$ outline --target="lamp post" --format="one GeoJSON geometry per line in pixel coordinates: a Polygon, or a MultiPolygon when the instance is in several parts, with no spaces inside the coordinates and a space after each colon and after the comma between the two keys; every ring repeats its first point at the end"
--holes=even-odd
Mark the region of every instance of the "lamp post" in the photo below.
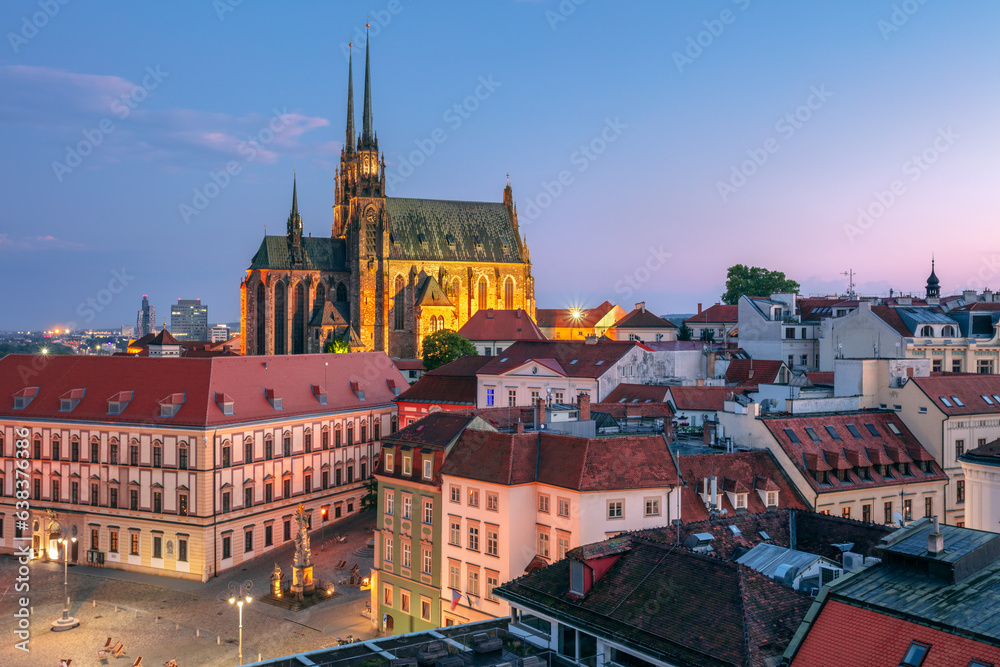
{"type": "Polygon", "coordinates": [[[79,621],[73,617],[69,616],[68,575],[68,557],[69,545],[78,541],[75,537],[68,538],[64,537],[57,542],[63,547],[64,563],[64,607],[61,618],[52,623],[52,631],[65,631],[79,626],[79,621]]]}
{"type": "Polygon", "coordinates": [[[242,612],[244,603],[248,604],[253,600],[249,593],[253,585],[253,581],[247,580],[240,584],[236,582],[230,582],[228,586],[230,593],[229,603],[237,606],[239,610],[239,642],[238,646],[239,654],[239,665],[243,665],[242,658],[242,612]]]}

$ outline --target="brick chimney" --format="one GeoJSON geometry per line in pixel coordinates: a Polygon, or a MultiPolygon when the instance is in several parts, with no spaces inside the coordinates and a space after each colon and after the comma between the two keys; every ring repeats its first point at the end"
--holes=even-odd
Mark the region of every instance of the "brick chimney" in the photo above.
{"type": "Polygon", "coordinates": [[[516,424],[515,429],[515,433],[519,434],[523,434],[525,429],[524,424],[523,422],[519,421],[516,424]]]}
{"type": "Polygon", "coordinates": [[[579,413],[579,421],[588,421],[591,419],[590,402],[590,397],[588,393],[583,393],[581,392],[578,397],[579,413]]]}
{"type": "Polygon", "coordinates": [[[702,313],[703,307],[702,303],[698,303],[697,306],[697,313],[700,314],[702,313]]]}
{"type": "Polygon", "coordinates": [[[643,301],[644,302],[639,302],[635,304],[635,308],[636,310],[640,310],[645,313],[645,302],[643,301]]]}
{"type": "Polygon", "coordinates": [[[540,430],[542,422],[544,423],[546,415],[546,399],[540,397],[534,404],[534,425],[536,430],[540,430]]]}

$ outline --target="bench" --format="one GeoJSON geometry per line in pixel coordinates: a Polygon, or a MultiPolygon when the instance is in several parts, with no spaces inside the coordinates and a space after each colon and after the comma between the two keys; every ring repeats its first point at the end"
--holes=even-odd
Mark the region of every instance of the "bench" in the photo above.
{"type": "Polygon", "coordinates": [[[502,640],[498,637],[491,638],[487,633],[478,633],[472,636],[473,649],[475,653],[480,654],[496,651],[502,649],[502,640]]]}
{"type": "Polygon", "coordinates": [[[142,667],[142,656],[138,656],[134,662],[131,667],[142,667]]]}
{"type": "Polygon", "coordinates": [[[347,561],[345,560],[339,560],[337,564],[335,568],[335,569],[340,570],[345,569],[347,565],[347,561]]]}
{"type": "Polygon", "coordinates": [[[416,657],[418,664],[422,667],[428,667],[440,659],[448,656],[448,651],[444,643],[439,641],[434,641],[427,644],[419,650],[416,657]]]}

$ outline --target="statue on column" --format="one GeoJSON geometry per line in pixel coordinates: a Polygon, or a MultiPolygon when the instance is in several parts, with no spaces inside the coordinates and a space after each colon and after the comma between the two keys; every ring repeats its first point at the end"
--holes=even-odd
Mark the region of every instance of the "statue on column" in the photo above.
{"type": "Polygon", "coordinates": [[[300,503],[293,518],[296,524],[295,549],[295,554],[293,562],[291,592],[296,595],[300,596],[314,591],[313,570],[307,520],[304,505],[300,503]]]}

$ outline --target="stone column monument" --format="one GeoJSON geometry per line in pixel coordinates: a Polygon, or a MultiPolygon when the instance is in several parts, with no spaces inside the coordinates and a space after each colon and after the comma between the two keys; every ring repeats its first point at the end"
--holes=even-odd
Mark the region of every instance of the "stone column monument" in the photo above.
{"type": "Polygon", "coordinates": [[[295,544],[296,548],[292,568],[292,581],[290,590],[291,594],[299,598],[314,591],[313,569],[307,520],[304,505],[300,504],[294,516],[296,528],[295,544]]]}

